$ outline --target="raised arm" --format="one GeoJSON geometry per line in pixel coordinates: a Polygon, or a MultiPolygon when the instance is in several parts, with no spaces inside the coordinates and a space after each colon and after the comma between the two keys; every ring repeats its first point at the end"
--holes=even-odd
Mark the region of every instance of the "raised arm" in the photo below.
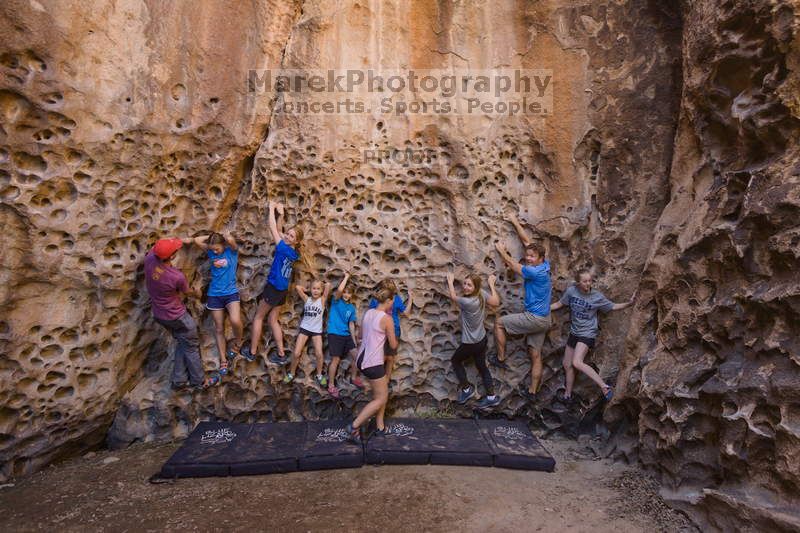
{"type": "Polygon", "coordinates": [[[235,251],[238,250],[238,245],[235,239],[232,235],[231,233],[226,231],[222,234],[225,240],[228,245],[228,247],[235,251]]]}
{"type": "Polygon", "coordinates": [[[189,245],[194,244],[204,250],[209,249],[206,243],[210,236],[208,235],[203,235],[194,238],[190,237],[180,239],[184,245],[189,245]]]}
{"type": "Polygon", "coordinates": [[[306,288],[301,285],[298,284],[294,286],[297,293],[303,300],[303,301],[307,300],[308,297],[305,289],[306,288]]]}
{"type": "Polygon", "coordinates": [[[522,243],[527,247],[531,242],[531,241],[526,232],[522,226],[516,214],[513,214],[508,217],[508,221],[513,225],[522,243]]]}
{"type": "Polygon", "coordinates": [[[522,266],[519,262],[515,261],[512,257],[508,252],[504,244],[500,242],[496,242],[496,248],[499,254],[508,267],[512,270],[517,274],[522,275],[522,266]]]}
{"type": "Polygon", "coordinates": [[[453,303],[457,302],[457,296],[454,285],[454,275],[451,273],[447,273],[446,277],[448,286],[448,296],[453,303]]]}
{"type": "Polygon", "coordinates": [[[493,274],[488,277],[488,283],[490,290],[490,297],[486,301],[487,304],[492,307],[499,307],[501,303],[501,300],[495,286],[496,280],[496,276],[493,274]]]}
{"type": "Polygon", "coordinates": [[[281,241],[281,233],[280,233],[276,217],[276,210],[280,204],[270,201],[269,204],[269,213],[268,217],[269,227],[274,243],[277,244],[281,241]]]}
{"type": "Polygon", "coordinates": [[[332,286],[331,283],[326,281],[324,285],[323,292],[323,299],[322,297],[323,304],[328,301],[328,298],[330,294],[332,286]]]}
{"type": "Polygon", "coordinates": [[[408,289],[408,298],[405,304],[405,309],[401,314],[405,315],[409,315],[411,311],[413,304],[413,294],[411,290],[412,289],[408,289]]]}
{"type": "Polygon", "coordinates": [[[337,298],[341,298],[347,283],[350,277],[350,273],[345,273],[345,274],[342,280],[334,292],[334,296],[337,298]]]}

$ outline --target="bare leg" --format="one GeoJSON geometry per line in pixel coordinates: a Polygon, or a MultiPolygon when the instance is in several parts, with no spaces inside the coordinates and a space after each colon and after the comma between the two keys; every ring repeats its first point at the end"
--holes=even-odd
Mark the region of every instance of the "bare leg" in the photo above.
{"type": "MultiPolygon", "coordinates": [[[[376,380],[370,380],[373,392],[373,398],[362,410],[353,422],[353,428],[358,428],[367,421],[374,415],[378,414],[385,405],[388,400],[388,378],[385,376],[376,380]]],[[[383,420],[377,420],[378,425],[378,429],[382,429],[383,420]]]]}
{"type": "Polygon", "coordinates": [[[241,317],[241,307],[240,302],[231,302],[226,306],[228,313],[234,336],[234,348],[238,351],[241,346],[243,338],[243,325],[241,317]]]}
{"type": "Polygon", "coordinates": [[[574,352],[573,366],[586,375],[600,387],[604,393],[608,390],[608,386],[591,366],[584,363],[583,360],[588,351],[588,347],[585,343],[577,342],[574,352]]]}
{"type": "Polygon", "coordinates": [[[272,306],[263,300],[260,300],[253,322],[252,326],[250,350],[253,355],[257,355],[263,329],[263,322],[268,313],[272,310],[272,306]]]}
{"type": "Polygon", "coordinates": [[[528,352],[531,359],[531,384],[529,390],[533,395],[538,391],[542,374],[542,365],[541,350],[528,346],[528,352]]]}
{"type": "Polygon", "coordinates": [[[565,397],[571,397],[575,378],[575,374],[573,364],[574,349],[568,346],[565,349],[564,357],[562,363],[565,373],[565,397]]]}
{"type": "Polygon", "coordinates": [[[356,363],[356,356],[357,352],[355,348],[349,352],[350,362],[350,369],[351,381],[355,380],[357,376],[358,371],[356,363]]]}
{"type": "Polygon", "coordinates": [[[316,357],[316,375],[323,375],[324,365],[324,357],[322,337],[320,334],[316,336],[312,337],[312,343],[315,351],[316,357]]]}
{"type": "Polygon", "coordinates": [[[506,354],[506,343],[507,339],[505,330],[501,324],[499,317],[495,320],[494,329],[495,342],[497,354],[497,359],[501,362],[505,360],[506,354]]]}
{"type": "Polygon", "coordinates": [[[336,372],[337,372],[340,361],[340,357],[332,357],[329,364],[328,375],[328,381],[330,387],[335,387],[336,372]]]}
{"type": "Polygon", "coordinates": [[[215,338],[219,354],[220,367],[222,367],[224,360],[227,367],[227,343],[224,330],[224,324],[225,310],[213,310],[211,311],[215,326],[215,338]]]}
{"type": "Polygon", "coordinates": [[[268,317],[268,321],[277,350],[278,353],[282,358],[285,354],[283,337],[283,333],[279,321],[280,307],[275,307],[270,310],[268,317]]]}
{"type": "Polygon", "coordinates": [[[386,372],[387,383],[391,378],[395,363],[396,356],[385,356],[385,362],[384,364],[386,372]]]}
{"type": "Polygon", "coordinates": [[[295,375],[305,347],[308,338],[309,337],[301,333],[298,333],[296,341],[293,356],[290,366],[290,374],[295,375]]]}

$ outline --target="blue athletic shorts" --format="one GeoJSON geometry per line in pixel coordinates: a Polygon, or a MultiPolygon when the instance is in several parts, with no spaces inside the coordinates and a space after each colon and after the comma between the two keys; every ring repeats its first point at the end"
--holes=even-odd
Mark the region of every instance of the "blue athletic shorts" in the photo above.
{"type": "Polygon", "coordinates": [[[207,309],[212,310],[223,310],[231,303],[240,301],[240,297],[238,292],[229,295],[219,296],[208,296],[206,305],[207,309]]]}

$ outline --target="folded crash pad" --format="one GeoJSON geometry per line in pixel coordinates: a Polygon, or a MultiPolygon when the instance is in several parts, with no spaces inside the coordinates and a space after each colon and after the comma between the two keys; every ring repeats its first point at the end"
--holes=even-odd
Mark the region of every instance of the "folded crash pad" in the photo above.
{"type": "Polygon", "coordinates": [[[539,442],[531,432],[527,424],[523,422],[502,420],[476,420],[477,425],[490,447],[494,466],[498,467],[553,472],[555,465],[555,460],[539,442]]]}

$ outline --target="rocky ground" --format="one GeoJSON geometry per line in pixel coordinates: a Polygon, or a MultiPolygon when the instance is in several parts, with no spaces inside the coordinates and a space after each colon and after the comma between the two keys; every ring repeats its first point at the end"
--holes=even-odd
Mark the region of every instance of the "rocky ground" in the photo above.
{"type": "Polygon", "coordinates": [[[96,452],[52,467],[0,490],[0,531],[143,531],[166,530],[199,531],[226,530],[301,531],[606,531],[615,533],[645,531],[696,531],[684,516],[668,508],[657,494],[657,485],[636,468],[595,458],[587,446],[569,440],[551,439],[544,442],[558,462],[555,474],[487,468],[431,466],[388,466],[252,477],[189,479],[155,486],[147,480],[179,445],[135,445],[125,450],[96,452]]]}

